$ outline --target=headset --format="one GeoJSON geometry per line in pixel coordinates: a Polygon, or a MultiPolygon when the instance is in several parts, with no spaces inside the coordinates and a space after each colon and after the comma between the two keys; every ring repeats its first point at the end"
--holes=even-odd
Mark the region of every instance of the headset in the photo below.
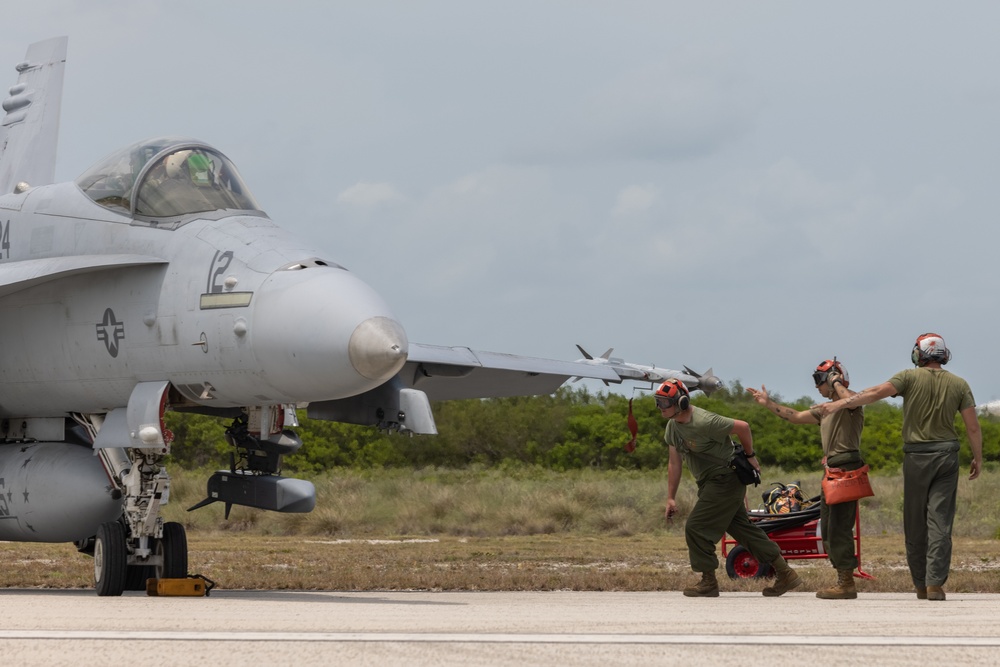
{"type": "Polygon", "coordinates": [[[917,337],[911,352],[911,361],[916,366],[922,366],[929,362],[935,362],[945,365],[951,358],[951,353],[941,336],[935,333],[925,333],[917,337]]]}
{"type": "Polygon", "coordinates": [[[668,379],[660,385],[654,395],[656,402],[658,408],[664,409],[670,407],[676,406],[679,412],[685,412],[690,406],[690,395],[688,390],[684,383],[676,379],[668,379]]]}
{"type": "Polygon", "coordinates": [[[849,387],[849,379],[847,371],[841,363],[835,358],[825,360],[816,367],[813,376],[814,382],[817,387],[827,382],[828,377],[830,372],[837,372],[841,377],[841,382],[845,388],[849,387]]]}

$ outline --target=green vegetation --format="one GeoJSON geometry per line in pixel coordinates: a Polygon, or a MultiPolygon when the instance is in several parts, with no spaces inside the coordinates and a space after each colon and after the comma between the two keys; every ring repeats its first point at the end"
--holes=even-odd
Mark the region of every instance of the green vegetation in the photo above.
{"type": "MultiPolygon", "coordinates": [[[[630,437],[625,423],[630,401],[621,395],[563,388],[551,396],[441,402],[434,406],[439,436],[409,436],[379,432],[372,428],[306,419],[303,411],[297,431],[305,444],[299,452],[284,459],[287,472],[316,473],[334,468],[372,469],[433,467],[459,469],[471,466],[526,465],[561,471],[591,468],[605,470],[652,470],[666,466],[668,454],[662,440],[664,424],[650,395],[635,397],[632,407],[640,429],[636,452],[626,453],[623,447],[630,437]]],[[[789,424],[756,404],[738,381],[708,397],[697,395],[693,404],[750,423],[761,466],[804,471],[817,469],[821,454],[819,428],[789,424]]],[[[225,420],[170,412],[168,424],[176,436],[172,451],[174,462],[185,468],[222,465],[230,450],[224,440],[225,420]]],[[[902,416],[900,407],[882,401],[867,408],[862,447],[866,460],[875,471],[898,471],[902,461],[900,431],[902,416]]],[[[984,456],[987,470],[1000,464],[1000,421],[983,416],[984,456]]],[[[817,401],[804,396],[787,404],[804,410],[817,401]]],[[[966,444],[961,451],[962,465],[968,466],[970,453],[966,444]]],[[[961,419],[955,418],[960,433],[965,435],[961,419]]]]}
{"type": "MultiPolygon", "coordinates": [[[[504,465],[492,468],[474,466],[461,470],[435,468],[368,470],[340,468],[308,476],[317,488],[317,507],[309,514],[283,514],[235,506],[228,521],[220,502],[189,513],[185,510],[204,498],[208,471],[171,470],[172,481],[170,503],[163,508],[164,520],[181,522],[196,532],[228,531],[277,536],[305,535],[362,538],[393,536],[478,537],[550,535],[600,537],[630,537],[668,533],[679,528],[696,499],[696,486],[689,477],[682,482],[677,498],[680,515],[672,526],[665,523],[666,474],[664,469],[647,471],[586,469],[558,472],[535,466],[504,465]]],[[[954,537],[990,540],[1000,539],[1000,471],[990,471],[970,482],[966,469],[960,479],[954,537]]],[[[875,496],[862,501],[862,531],[867,535],[902,535],[902,477],[900,472],[872,474],[875,496]]],[[[757,508],[773,482],[799,482],[806,497],[819,495],[819,471],[790,472],[764,467],[762,486],[748,489],[748,506],[757,508]]]]}

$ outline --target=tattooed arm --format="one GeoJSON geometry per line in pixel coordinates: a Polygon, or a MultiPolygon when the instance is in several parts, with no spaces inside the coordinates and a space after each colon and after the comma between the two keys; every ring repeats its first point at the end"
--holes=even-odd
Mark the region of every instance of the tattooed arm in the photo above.
{"type": "Polygon", "coordinates": [[[823,415],[827,415],[832,414],[842,409],[851,409],[870,404],[882,399],[895,396],[897,391],[891,382],[887,381],[879,385],[867,388],[858,393],[848,392],[852,395],[824,404],[818,408],[823,415]]]}
{"type": "Polygon", "coordinates": [[[813,410],[799,411],[787,406],[776,403],[770,399],[765,386],[762,385],[761,389],[747,388],[747,391],[753,396],[757,403],[765,407],[779,417],[791,423],[798,424],[819,424],[819,414],[813,410]]]}

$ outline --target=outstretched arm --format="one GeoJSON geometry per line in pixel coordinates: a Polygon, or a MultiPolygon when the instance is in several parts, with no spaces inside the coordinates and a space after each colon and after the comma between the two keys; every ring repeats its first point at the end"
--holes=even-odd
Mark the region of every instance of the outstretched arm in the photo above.
{"type": "Polygon", "coordinates": [[[961,411],[961,415],[966,427],[966,431],[970,444],[973,456],[970,469],[970,480],[976,479],[980,474],[982,466],[982,435],[976,412],[975,406],[971,406],[961,411]]]}
{"type": "Polygon", "coordinates": [[[757,403],[765,407],[779,417],[791,423],[800,424],[819,424],[819,419],[810,411],[797,411],[792,408],[779,404],[770,399],[765,386],[762,385],[760,390],[748,387],[747,390],[753,396],[757,403]]]}
{"type": "Polygon", "coordinates": [[[851,409],[870,404],[885,398],[896,395],[896,389],[891,382],[886,381],[882,384],[867,388],[858,393],[848,392],[852,394],[845,398],[823,404],[818,408],[823,415],[833,414],[842,409],[851,409]]]}

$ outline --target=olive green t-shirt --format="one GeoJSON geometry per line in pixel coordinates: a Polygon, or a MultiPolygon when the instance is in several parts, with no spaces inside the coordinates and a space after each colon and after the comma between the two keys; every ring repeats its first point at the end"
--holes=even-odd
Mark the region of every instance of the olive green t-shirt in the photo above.
{"type": "Polygon", "coordinates": [[[734,420],[705,410],[693,405],[691,421],[682,424],[670,419],[665,430],[664,439],[667,444],[676,448],[682,456],[697,482],[701,482],[717,473],[730,471],[726,463],[733,457],[734,445],[730,437],[734,424],[734,420]]]}
{"type": "Polygon", "coordinates": [[[902,435],[903,443],[920,443],[959,440],[954,424],[956,413],[976,404],[970,388],[965,380],[943,369],[920,367],[899,372],[889,380],[896,390],[896,395],[904,397],[902,435]]]}
{"type": "Polygon", "coordinates": [[[861,436],[864,424],[864,416],[863,407],[841,410],[831,415],[825,416],[819,416],[821,437],[824,456],[828,458],[844,453],[859,451],[861,436]]]}

